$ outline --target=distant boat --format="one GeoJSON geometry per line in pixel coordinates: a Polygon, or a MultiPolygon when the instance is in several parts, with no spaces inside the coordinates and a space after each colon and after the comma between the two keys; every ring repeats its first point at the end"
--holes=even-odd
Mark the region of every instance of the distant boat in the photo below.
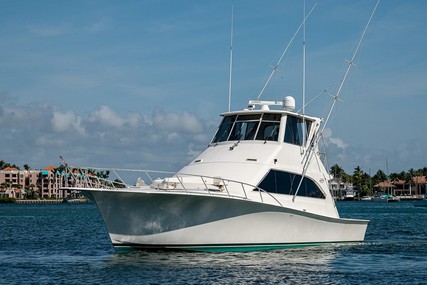
{"type": "Polygon", "coordinates": [[[396,196],[394,196],[390,194],[382,194],[384,195],[376,196],[372,197],[372,201],[377,202],[400,202],[400,198],[396,196]]]}

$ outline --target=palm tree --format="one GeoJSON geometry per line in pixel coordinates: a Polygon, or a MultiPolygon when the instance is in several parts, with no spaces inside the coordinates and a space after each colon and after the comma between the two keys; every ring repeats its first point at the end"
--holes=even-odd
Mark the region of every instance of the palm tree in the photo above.
{"type": "Polygon", "coordinates": [[[362,191],[363,187],[362,187],[364,183],[363,182],[364,173],[361,167],[360,166],[356,166],[356,167],[354,170],[352,178],[353,182],[353,185],[355,185],[357,190],[360,191],[362,191]]]}
{"type": "Polygon", "coordinates": [[[344,170],[344,169],[339,166],[338,164],[334,164],[331,168],[329,172],[335,178],[341,180],[347,175],[344,170]]]}
{"type": "Polygon", "coordinates": [[[384,171],[380,169],[379,169],[373,177],[374,184],[379,184],[377,183],[383,182],[388,180],[388,178],[384,171]]]}
{"type": "Polygon", "coordinates": [[[25,187],[25,198],[28,199],[34,199],[38,198],[38,194],[37,191],[34,190],[35,186],[34,184],[30,184],[25,187]]]}

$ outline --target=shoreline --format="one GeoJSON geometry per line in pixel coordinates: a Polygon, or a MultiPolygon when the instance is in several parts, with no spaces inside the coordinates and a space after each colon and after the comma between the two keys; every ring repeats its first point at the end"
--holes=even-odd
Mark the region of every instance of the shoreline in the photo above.
{"type": "Polygon", "coordinates": [[[74,199],[70,200],[62,199],[45,199],[47,200],[42,199],[40,199],[35,200],[16,200],[12,203],[19,204],[50,204],[69,203],[90,203],[92,202],[86,199],[74,199]]]}

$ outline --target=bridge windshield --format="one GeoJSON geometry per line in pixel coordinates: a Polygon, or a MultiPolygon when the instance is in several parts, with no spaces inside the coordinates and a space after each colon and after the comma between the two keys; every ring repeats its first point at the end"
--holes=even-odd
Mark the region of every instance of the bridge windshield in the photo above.
{"type": "Polygon", "coordinates": [[[211,143],[216,143],[224,141],[256,140],[271,141],[278,141],[278,137],[280,125],[281,114],[275,114],[266,113],[262,114],[251,114],[239,115],[225,116],[219,127],[217,133],[211,143]]]}

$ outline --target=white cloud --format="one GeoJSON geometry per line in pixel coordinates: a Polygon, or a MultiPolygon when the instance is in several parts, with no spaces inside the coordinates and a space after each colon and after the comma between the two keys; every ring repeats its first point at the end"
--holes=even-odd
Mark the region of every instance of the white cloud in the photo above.
{"type": "Polygon", "coordinates": [[[343,150],[347,148],[348,146],[348,144],[344,143],[345,142],[341,139],[336,137],[332,137],[332,130],[328,128],[326,128],[323,133],[323,138],[324,140],[326,145],[330,144],[334,145],[338,148],[343,150]]]}
{"type": "Polygon", "coordinates": [[[153,117],[154,126],[162,130],[179,131],[186,133],[192,133],[194,134],[202,132],[203,126],[199,119],[196,116],[185,111],[179,114],[173,113],[168,113],[166,114],[159,110],[157,110],[153,117]]]}
{"type": "Polygon", "coordinates": [[[78,134],[81,135],[85,135],[85,129],[82,125],[82,119],[73,112],[71,111],[64,112],[54,111],[53,113],[53,117],[51,121],[54,130],[60,132],[67,132],[74,131],[78,134]]]}
{"type": "Polygon", "coordinates": [[[109,107],[104,105],[99,108],[101,109],[92,112],[89,117],[89,122],[99,123],[105,126],[110,127],[118,128],[122,127],[127,124],[131,127],[137,127],[141,120],[141,115],[134,113],[129,114],[127,117],[122,117],[109,107]]]}

